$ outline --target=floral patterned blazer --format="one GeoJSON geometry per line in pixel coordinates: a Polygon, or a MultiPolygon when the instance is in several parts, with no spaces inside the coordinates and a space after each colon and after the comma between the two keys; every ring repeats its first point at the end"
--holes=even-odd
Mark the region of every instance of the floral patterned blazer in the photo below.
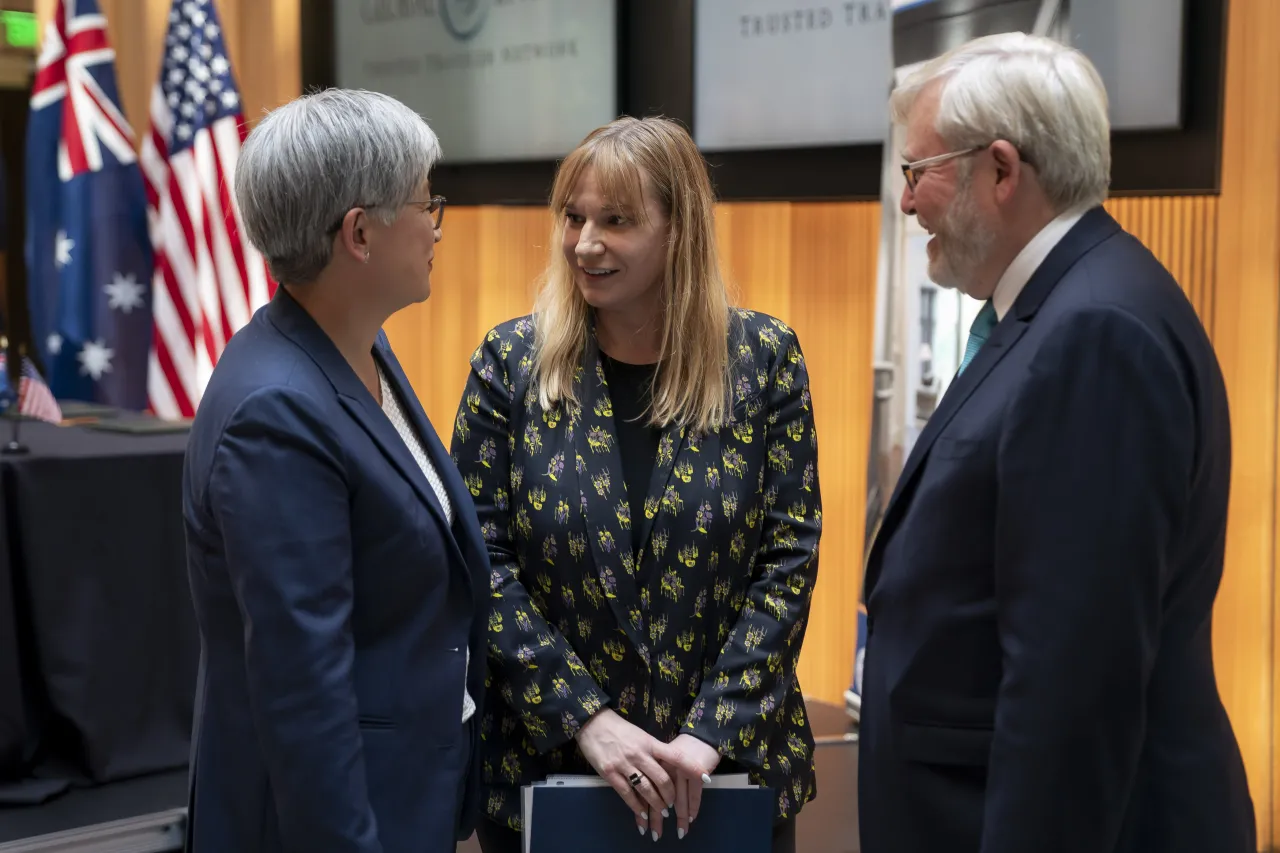
{"type": "Polygon", "coordinates": [[[723,758],[718,772],[745,772],[777,793],[777,818],[791,817],[815,794],[812,737],[796,671],[816,578],[821,516],[814,421],[805,362],[797,337],[783,322],[763,314],[735,309],[729,338],[735,365],[731,422],[704,435],[675,426],[663,430],[642,518],[631,518],[607,385],[593,334],[575,383],[577,401],[542,410],[531,382],[534,317],[512,320],[491,330],[475,353],[453,435],[452,454],[474,499],[492,563],[488,700],[481,724],[484,797],[490,819],[520,829],[520,787],[552,773],[592,773],[573,737],[590,716],[607,705],[665,743],[684,731],[718,748],[723,758]],[[641,525],[643,548],[635,553],[631,525],[641,525]]]}

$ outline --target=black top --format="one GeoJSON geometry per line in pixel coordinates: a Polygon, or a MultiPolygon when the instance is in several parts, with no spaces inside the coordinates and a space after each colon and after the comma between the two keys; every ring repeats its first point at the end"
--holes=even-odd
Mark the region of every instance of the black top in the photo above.
{"type": "Polygon", "coordinates": [[[602,363],[611,398],[615,428],[626,482],[632,525],[633,548],[638,552],[643,544],[640,540],[645,501],[656,462],[661,429],[647,425],[646,410],[649,400],[650,385],[657,368],[657,364],[637,365],[617,361],[602,352],[602,363]]]}

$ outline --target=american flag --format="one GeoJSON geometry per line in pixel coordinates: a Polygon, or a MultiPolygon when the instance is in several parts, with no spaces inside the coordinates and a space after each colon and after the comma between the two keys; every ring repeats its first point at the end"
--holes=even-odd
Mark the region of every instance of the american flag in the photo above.
{"type": "MultiPolygon", "coordinates": [[[[21,370],[16,402],[20,414],[57,424],[63,419],[61,409],[53,394],[30,359],[24,355],[21,360],[21,370]]],[[[4,386],[4,390],[8,392],[7,354],[0,350],[0,381],[4,386]]],[[[4,393],[4,397],[8,402],[10,394],[4,393]]]]}
{"type": "Polygon", "coordinates": [[[264,261],[244,236],[232,190],[236,163],[247,130],[216,10],[210,0],[173,0],[160,78],[151,95],[151,131],[144,141],[141,157],[155,257],[153,310],[155,326],[147,386],[153,411],[162,418],[193,417],[210,375],[228,340],[275,291],[264,261]]]}
{"type": "Polygon", "coordinates": [[[147,406],[147,365],[152,327],[148,282],[152,272],[144,190],[134,149],[133,131],[121,112],[114,67],[115,54],[108,41],[106,23],[95,0],[58,0],[46,29],[31,96],[26,155],[27,242],[25,246],[33,338],[42,351],[51,389],[59,398],[92,401],[139,410],[147,406]]]}

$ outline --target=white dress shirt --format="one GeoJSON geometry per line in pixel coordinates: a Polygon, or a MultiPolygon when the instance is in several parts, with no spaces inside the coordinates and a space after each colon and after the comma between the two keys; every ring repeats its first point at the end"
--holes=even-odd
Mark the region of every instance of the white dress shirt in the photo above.
{"type": "Polygon", "coordinates": [[[1054,248],[1089,209],[1084,208],[1066,211],[1050,222],[1028,242],[1006,269],[997,284],[992,297],[992,302],[998,320],[1002,320],[1008,312],[1027,283],[1054,248]]]}
{"type": "MultiPolygon", "coordinates": [[[[439,475],[431,463],[400,402],[389,383],[380,365],[377,365],[382,399],[382,409],[404,441],[435,493],[450,525],[453,521],[453,509],[439,475]]],[[[475,713],[476,707],[463,682],[463,706],[462,719],[464,723],[475,713]]],[[[469,671],[469,648],[466,648],[466,666],[469,671]]]]}

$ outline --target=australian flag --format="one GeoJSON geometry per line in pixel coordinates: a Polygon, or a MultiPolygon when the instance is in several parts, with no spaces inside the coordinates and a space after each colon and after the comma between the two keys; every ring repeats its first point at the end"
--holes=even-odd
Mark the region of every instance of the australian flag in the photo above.
{"type": "Polygon", "coordinates": [[[95,0],[59,0],[45,35],[31,99],[26,168],[28,216],[26,253],[32,333],[46,367],[50,387],[58,398],[98,402],[138,411],[147,407],[147,371],[152,332],[150,284],[152,260],[144,187],[134,147],[134,134],[120,107],[114,64],[115,54],[108,41],[106,21],[95,0]]]}

